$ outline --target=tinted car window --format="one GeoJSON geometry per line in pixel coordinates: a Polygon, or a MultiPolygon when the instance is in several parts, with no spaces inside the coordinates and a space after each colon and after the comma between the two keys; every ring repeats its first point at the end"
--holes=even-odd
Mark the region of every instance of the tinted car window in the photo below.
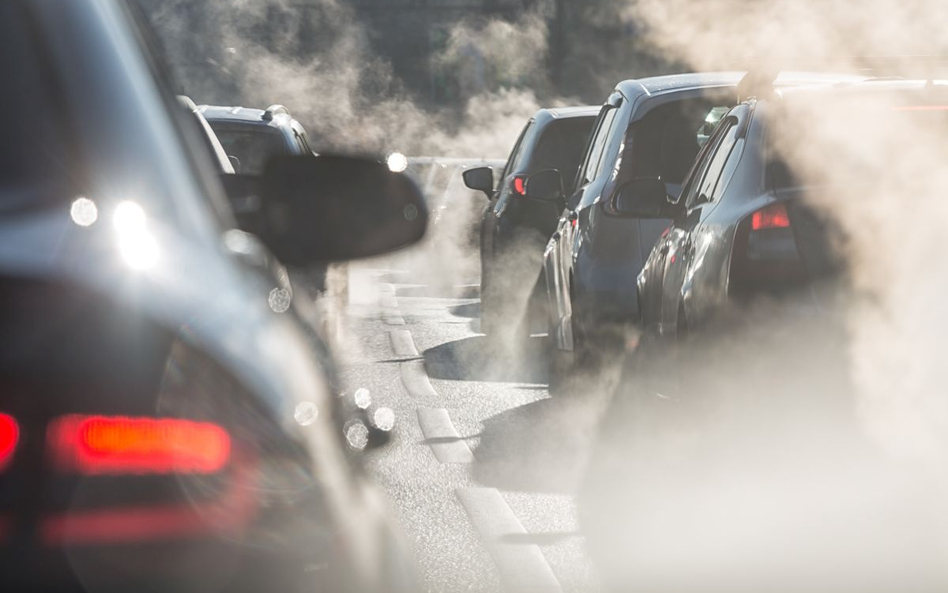
{"type": "Polygon", "coordinates": [[[244,126],[215,122],[210,124],[228,155],[236,157],[239,161],[241,173],[250,174],[260,174],[271,157],[288,153],[282,134],[274,129],[263,125],[244,126]]]}
{"type": "Polygon", "coordinates": [[[523,156],[524,140],[534,125],[534,121],[532,119],[524,128],[519,137],[508,159],[507,164],[501,176],[501,183],[515,170],[519,167],[519,163],[523,156]]]}
{"type": "Polygon", "coordinates": [[[728,128],[726,122],[718,126],[699,153],[694,164],[686,177],[685,185],[681,194],[681,199],[685,200],[684,204],[687,208],[691,208],[697,199],[698,193],[698,189],[700,188],[711,157],[715,154],[715,150],[719,144],[722,137],[728,128]]]}
{"type": "Polygon", "coordinates": [[[706,200],[712,195],[715,185],[720,177],[725,163],[736,140],[737,130],[735,118],[726,118],[721,125],[711,140],[711,145],[700,180],[696,186],[696,190],[689,194],[686,206],[692,207],[699,201],[706,200]]]}
{"type": "Polygon", "coordinates": [[[535,172],[554,168],[560,172],[565,187],[572,186],[582,156],[587,144],[594,119],[593,117],[556,120],[545,127],[528,166],[531,172],[535,172]]]}
{"type": "Polygon", "coordinates": [[[602,115],[594,137],[592,145],[583,168],[581,183],[588,183],[595,179],[601,171],[602,155],[609,137],[618,109],[609,106],[602,115]]]}
{"type": "Polygon", "coordinates": [[[714,109],[713,104],[706,99],[683,99],[666,104],[652,110],[642,119],[630,125],[626,137],[623,165],[620,175],[624,181],[636,177],[659,177],[668,184],[681,184],[699,152],[709,113],[714,109]]]}
{"type": "Polygon", "coordinates": [[[705,174],[698,191],[698,197],[710,198],[720,177],[728,157],[736,142],[737,130],[736,120],[729,118],[724,124],[725,130],[711,157],[705,174]]]}

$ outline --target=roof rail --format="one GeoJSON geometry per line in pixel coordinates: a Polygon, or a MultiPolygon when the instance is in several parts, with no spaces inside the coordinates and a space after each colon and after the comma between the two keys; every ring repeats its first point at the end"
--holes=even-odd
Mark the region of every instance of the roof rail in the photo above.
{"type": "Polygon", "coordinates": [[[275,104],[270,106],[266,109],[261,117],[265,121],[271,121],[275,115],[282,114],[288,114],[289,113],[286,107],[278,104],[275,104]]]}

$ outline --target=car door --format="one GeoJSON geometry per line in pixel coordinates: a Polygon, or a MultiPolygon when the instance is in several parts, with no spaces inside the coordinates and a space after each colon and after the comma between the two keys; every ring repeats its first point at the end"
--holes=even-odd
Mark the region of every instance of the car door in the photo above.
{"type": "Polygon", "coordinates": [[[552,312],[560,346],[566,349],[572,349],[572,334],[568,322],[572,313],[570,298],[570,275],[572,264],[573,243],[576,239],[576,233],[578,225],[578,209],[591,185],[596,181],[602,165],[603,154],[611,134],[622,98],[620,94],[615,93],[603,107],[590,139],[585,158],[577,176],[575,189],[570,197],[547,249],[547,280],[552,312]]]}
{"type": "Polygon", "coordinates": [[[495,253],[494,246],[494,239],[496,231],[498,217],[505,202],[509,197],[510,186],[512,182],[509,178],[521,157],[525,144],[525,139],[534,125],[534,121],[532,118],[524,127],[512,150],[482,217],[481,230],[482,284],[485,288],[489,284],[490,268],[495,253]]]}
{"type": "Polygon", "coordinates": [[[687,317],[685,307],[686,283],[693,265],[700,259],[700,226],[717,204],[724,185],[721,181],[725,176],[725,167],[733,150],[738,142],[740,130],[740,115],[745,112],[744,106],[739,106],[723,119],[709,141],[701,163],[697,166],[682,195],[683,209],[658,248],[660,256],[665,258],[659,331],[661,335],[674,340],[687,328],[687,317]]]}

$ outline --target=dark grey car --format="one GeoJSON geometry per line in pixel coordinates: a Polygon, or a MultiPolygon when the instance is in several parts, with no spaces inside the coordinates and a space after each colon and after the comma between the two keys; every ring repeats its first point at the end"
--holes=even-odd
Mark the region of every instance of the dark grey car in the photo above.
{"type": "Polygon", "coordinates": [[[111,0],[9,0],[0,4],[0,64],[9,82],[0,93],[0,106],[6,113],[30,113],[10,120],[0,141],[0,375],[0,567],[5,591],[315,591],[418,591],[410,562],[356,451],[366,445],[369,428],[355,422],[329,388],[333,362],[314,343],[294,304],[259,261],[262,244],[287,263],[370,255],[418,240],[424,232],[425,208],[418,188],[380,162],[328,157],[283,157],[268,164],[275,174],[258,178],[265,232],[259,238],[237,229],[214,164],[187,113],[178,106],[155,53],[147,47],[148,30],[129,3],[111,0]],[[370,243],[334,231],[352,220],[331,220],[348,208],[375,213],[359,223],[370,243]],[[409,206],[421,214],[407,222],[401,214],[409,206]],[[315,216],[320,202],[332,213],[315,216]]]}
{"type": "Polygon", "coordinates": [[[465,180],[470,188],[484,192],[489,202],[483,214],[480,232],[481,278],[481,330],[488,335],[495,333],[501,326],[522,328],[529,333],[531,319],[544,312],[545,298],[541,258],[544,246],[555,229],[557,219],[565,204],[561,198],[533,195],[527,191],[526,181],[532,174],[555,169],[568,184],[574,178],[599,109],[592,106],[540,109],[525,125],[495,185],[493,173],[489,167],[465,171],[465,180]]]}

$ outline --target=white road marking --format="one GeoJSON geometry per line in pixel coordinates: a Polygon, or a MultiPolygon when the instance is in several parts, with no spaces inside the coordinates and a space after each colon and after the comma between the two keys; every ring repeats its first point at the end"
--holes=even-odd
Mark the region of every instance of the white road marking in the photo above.
{"type": "Polygon", "coordinates": [[[383,313],[384,321],[387,325],[400,326],[406,325],[406,321],[397,313],[383,313]]]}
{"type": "Polygon", "coordinates": [[[401,379],[405,387],[411,396],[418,398],[437,398],[438,395],[431,384],[425,369],[423,360],[414,360],[399,363],[401,379]]]}
{"type": "Polygon", "coordinates": [[[472,451],[453,425],[447,410],[441,409],[419,408],[417,414],[420,427],[430,447],[438,460],[442,463],[472,463],[474,459],[472,451]]]}
{"type": "Polygon", "coordinates": [[[493,488],[457,488],[456,494],[497,567],[504,590],[511,592],[561,592],[561,587],[548,563],[537,545],[533,544],[511,543],[503,538],[512,534],[526,534],[526,531],[499,492],[493,488]]]}
{"type": "Polygon", "coordinates": [[[391,329],[389,333],[392,348],[396,356],[408,358],[418,358],[420,355],[413,341],[412,335],[408,330],[400,329],[391,329]]]}

